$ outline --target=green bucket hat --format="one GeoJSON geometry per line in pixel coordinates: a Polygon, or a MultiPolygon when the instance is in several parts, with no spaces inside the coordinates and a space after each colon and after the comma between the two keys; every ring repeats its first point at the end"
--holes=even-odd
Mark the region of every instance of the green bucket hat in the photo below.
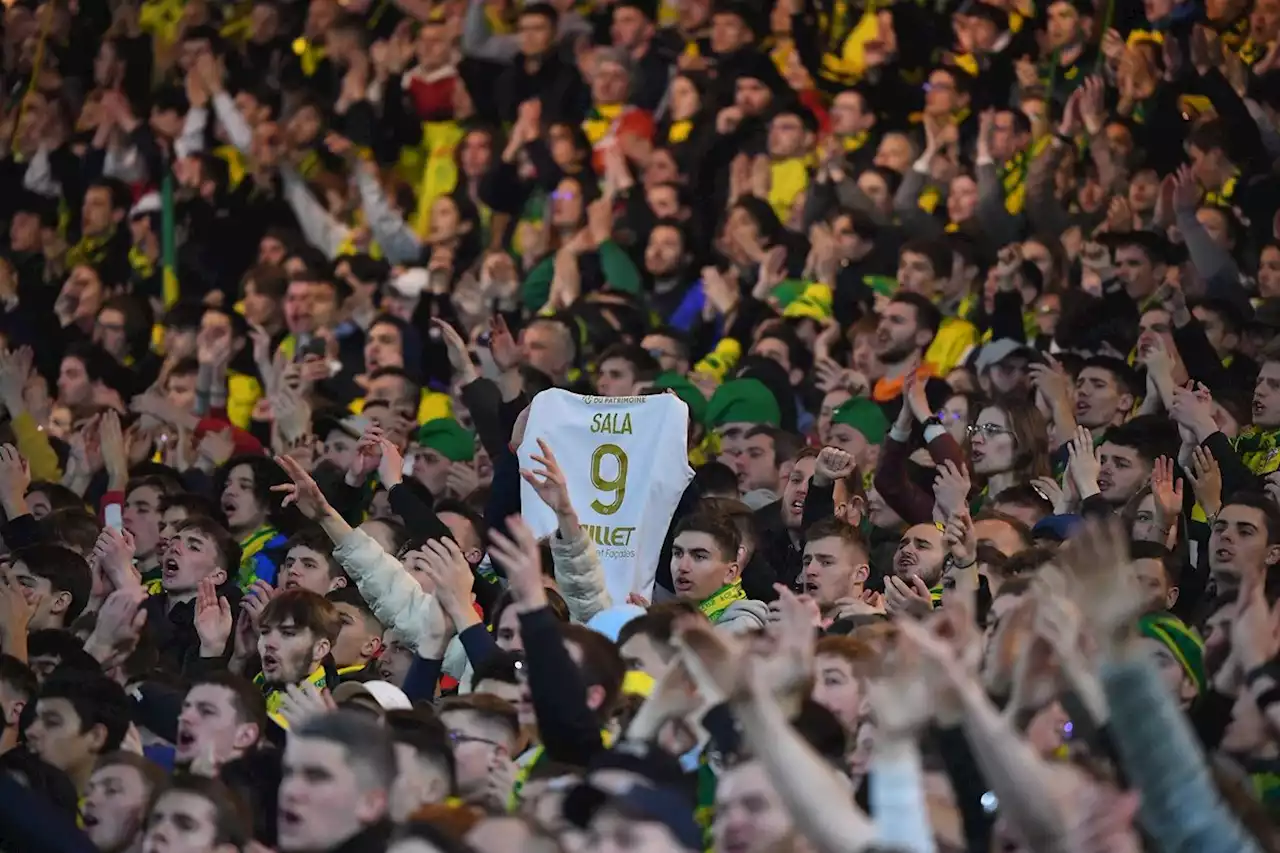
{"type": "Polygon", "coordinates": [[[743,423],[776,426],[781,425],[781,413],[779,403],[765,384],[755,378],[729,380],[717,388],[707,407],[705,422],[709,427],[717,427],[730,423],[743,423]]]}
{"type": "Polygon", "coordinates": [[[417,443],[423,447],[433,449],[453,462],[469,462],[473,460],[475,451],[474,434],[460,425],[457,420],[447,417],[429,420],[419,428],[417,435],[417,443]]]}
{"type": "Polygon", "coordinates": [[[854,398],[837,407],[832,415],[832,425],[840,424],[849,426],[862,434],[871,445],[882,445],[889,428],[889,423],[880,405],[866,398],[854,398]]]}
{"type": "Polygon", "coordinates": [[[673,371],[667,371],[660,374],[654,379],[653,386],[655,390],[672,390],[688,406],[691,420],[695,423],[702,423],[705,419],[708,407],[708,401],[701,391],[686,377],[673,371]]]}
{"type": "Polygon", "coordinates": [[[1165,613],[1146,615],[1139,620],[1139,631],[1142,636],[1155,640],[1165,646],[1180,664],[1199,692],[1203,692],[1207,682],[1203,658],[1203,642],[1197,634],[1178,617],[1165,613]]]}

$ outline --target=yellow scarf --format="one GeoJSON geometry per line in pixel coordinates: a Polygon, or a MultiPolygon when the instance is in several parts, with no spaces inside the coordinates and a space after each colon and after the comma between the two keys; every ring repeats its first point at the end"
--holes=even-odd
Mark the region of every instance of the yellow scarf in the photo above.
{"type": "Polygon", "coordinates": [[[699,609],[713,624],[718,622],[728,608],[737,601],[745,600],[747,596],[741,585],[741,581],[736,581],[723,587],[710,597],[699,604],[699,609]]]}
{"type": "MultiPolygon", "coordinates": [[[[286,690],[273,687],[267,689],[264,675],[260,672],[253,678],[253,683],[266,691],[264,695],[268,717],[279,726],[287,731],[289,727],[287,721],[280,713],[280,709],[287,694],[286,690]]],[[[305,679],[303,683],[310,683],[322,690],[328,686],[324,668],[322,664],[305,679]]]]}

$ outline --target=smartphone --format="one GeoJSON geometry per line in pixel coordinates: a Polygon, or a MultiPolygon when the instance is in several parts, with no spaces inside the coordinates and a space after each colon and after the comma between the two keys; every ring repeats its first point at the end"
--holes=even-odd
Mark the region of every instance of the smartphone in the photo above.
{"type": "Polygon", "coordinates": [[[326,356],[327,352],[326,343],[322,338],[317,337],[313,337],[302,347],[297,350],[295,357],[295,361],[300,361],[305,360],[307,356],[315,356],[322,359],[326,356]]]}

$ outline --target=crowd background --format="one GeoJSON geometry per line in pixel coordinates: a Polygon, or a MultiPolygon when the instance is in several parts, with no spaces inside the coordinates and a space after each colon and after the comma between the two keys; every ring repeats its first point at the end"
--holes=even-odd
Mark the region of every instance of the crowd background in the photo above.
{"type": "Polygon", "coordinates": [[[121,853],[565,851],[1225,853],[1280,850],[1280,230],[1280,0],[774,0],[552,0],[521,5],[507,0],[5,0],[0,53],[0,407],[0,850],[121,853]],[[690,482],[664,529],[653,593],[614,601],[564,471],[584,450],[543,434],[528,468],[517,461],[531,399],[552,386],[605,397],[673,393],[688,405],[690,482]],[[522,482],[556,513],[557,533],[538,542],[520,516],[522,482]]]}

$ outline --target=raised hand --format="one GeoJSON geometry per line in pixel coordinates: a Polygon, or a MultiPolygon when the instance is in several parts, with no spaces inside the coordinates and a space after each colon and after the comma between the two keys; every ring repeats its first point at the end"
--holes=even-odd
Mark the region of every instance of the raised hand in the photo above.
{"type": "Polygon", "coordinates": [[[512,592],[522,612],[529,612],[546,606],[547,600],[541,569],[541,554],[538,541],[528,524],[519,516],[512,516],[507,519],[508,536],[497,530],[490,531],[491,542],[490,555],[505,571],[512,592]]]}
{"type": "Polygon", "coordinates": [[[194,622],[194,626],[200,641],[200,657],[218,658],[223,655],[234,628],[234,620],[228,600],[218,595],[216,588],[211,578],[204,578],[198,586],[194,622]]]}
{"type": "Polygon", "coordinates": [[[108,475],[108,489],[115,491],[125,490],[128,479],[128,452],[118,414],[113,410],[109,410],[102,414],[99,434],[102,459],[108,475]]]}
{"type": "Polygon", "coordinates": [[[422,554],[423,569],[434,583],[436,595],[445,613],[461,632],[480,619],[472,607],[472,592],[475,578],[470,566],[457,543],[453,539],[433,540],[426,541],[422,554]]]}
{"type": "Polygon", "coordinates": [[[293,482],[270,487],[272,492],[283,494],[282,507],[296,505],[301,513],[311,520],[319,520],[331,513],[332,509],[315,481],[297,461],[287,456],[277,456],[276,461],[293,482]]]}
{"type": "Polygon", "coordinates": [[[948,549],[957,567],[970,567],[977,561],[977,542],[973,520],[967,510],[962,510],[952,515],[945,523],[944,536],[944,544],[948,549]]]}
{"type": "Polygon", "coordinates": [[[531,459],[544,467],[535,470],[521,469],[520,475],[535,491],[545,504],[555,512],[558,517],[576,516],[568,491],[567,479],[548,443],[540,437],[537,442],[541,454],[531,454],[531,459]]]}
{"type": "Polygon", "coordinates": [[[141,577],[134,565],[136,549],[133,535],[126,530],[118,530],[107,525],[101,531],[92,550],[92,557],[113,589],[124,589],[141,585],[141,577]]]}
{"type": "MultiPolygon", "coordinates": [[[[1222,504],[1222,491],[1223,487],[1221,470],[1216,459],[1208,449],[1198,445],[1192,449],[1192,467],[1188,475],[1197,501],[1208,517],[1212,518],[1220,511],[1222,504]]],[[[1268,486],[1272,479],[1268,476],[1268,486]]]]}
{"type": "Polygon", "coordinates": [[[1091,635],[1105,645],[1121,639],[1131,630],[1135,620],[1143,610],[1145,597],[1130,563],[1127,532],[1113,520],[1103,523],[1088,518],[1081,529],[1059,549],[1059,563],[1069,579],[1068,591],[1078,610],[1091,626],[1091,635]]]}
{"type": "Polygon", "coordinates": [[[309,681],[288,685],[280,707],[279,712],[288,724],[289,728],[293,729],[314,718],[337,710],[337,704],[327,687],[321,688],[309,681]]]}
{"type": "Polygon", "coordinates": [[[404,459],[398,447],[388,439],[384,437],[380,443],[380,452],[378,468],[379,481],[388,490],[402,482],[403,476],[404,459]]]}
{"type": "Polygon", "coordinates": [[[0,445],[0,499],[10,520],[28,512],[25,496],[31,482],[29,467],[27,461],[12,444],[0,445]]]}
{"type": "Polygon", "coordinates": [[[933,487],[935,498],[935,512],[942,519],[948,519],[967,507],[968,496],[973,487],[966,468],[948,460],[938,467],[933,487]]]}
{"type": "Polygon", "coordinates": [[[1171,528],[1181,514],[1183,505],[1183,479],[1174,477],[1174,461],[1168,457],[1162,456],[1157,459],[1153,466],[1150,483],[1155,506],[1157,528],[1163,533],[1171,528]]]}
{"type": "Polygon", "coordinates": [[[346,481],[349,486],[362,486],[372,472],[378,469],[381,463],[383,444],[385,440],[382,429],[375,425],[369,425],[358,441],[355,454],[346,475],[346,481]]]}
{"type": "Polygon", "coordinates": [[[85,649],[101,663],[108,666],[112,665],[126,654],[133,646],[146,622],[147,614],[142,605],[147,597],[145,590],[140,586],[117,590],[109,595],[98,612],[98,619],[94,629],[85,643],[85,649]]]}
{"type": "Polygon", "coordinates": [[[1100,465],[1093,444],[1092,434],[1086,427],[1078,426],[1075,437],[1067,444],[1069,461],[1067,471],[1081,499],[1086,499],[1099,493],[1098,479],[1100,472],[1100,465]]]}
{"type": "Polygon", "coordinates": [[[837,447],[823,447],[815,462],[815,467],[813,479],[814,485],[825,486],[843,480],[856,470],[856,462],[851,454],[837,447]]]}
{"type": "Polygon", "coordinates": [[[207,430],[200,438],[195,448],[197,466],[205,470],[214,471],[234,455],[235,447],[232,426],[221,430],[207,430]]]}
{"type": "Polygon", "coordinates": [[[890,575],[885,578],[885,605],[887,613],[893,616],[907,616],[922,618],[933,610],[932,595],[920,576],[912,575],[909,583],[896,575],[890,575]]]}
{"type": "Polygon", "coordinates": [[[465,387],[479,378],[479,372],[472,360],[466,343],[454,327],[446,321],[440,318],[433,318],[432,325],[440,334],[445,344],[454,376],[460,387],[465,387]]]}

